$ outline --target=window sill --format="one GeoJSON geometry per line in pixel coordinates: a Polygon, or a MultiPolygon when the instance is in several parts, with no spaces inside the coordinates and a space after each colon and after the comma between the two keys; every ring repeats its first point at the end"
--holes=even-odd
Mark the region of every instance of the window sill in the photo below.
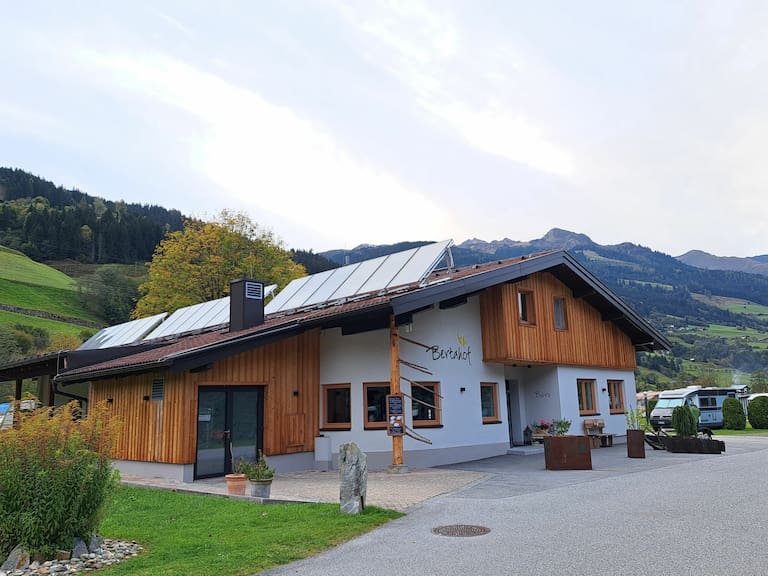
{"type": "Polygon", "coordinates": [[[352,429],[351,424],[350,426],[342,427],[324,428],[320,428],[320,432],[326,432],[347,431],[351,431],[352,429]]]}
{"type": "Polygon", "coordinates": [[[615,415],[621,415],[625,414],[625,411],[623,410],[612,410],[611,409],[610,414],[615,415]]]}
{"type": "Polygon", "coordinates": [[[368,431],[368,430],[372,431],[379,430],[387,430],[387,425],[382,425],[384,426],[364,426],[364,430],[368,431]]]}
{"type": "Polygon", "coordinates": [[[580,411],[579,416],[599,416],[600,414],[600,412],[581,412],[580,411]]]}
{"type": "Polygon", "coordinates": [[[441,424],[418,424],[414,423],[413,427],[416,428],[442,428],[445,427],[441,424]]]}
{"type": "Polygon", "coordinates": [[[485,425],[490,424],[499,424],[504,423],[500,420],[483,420],[483,422],[481,422],[485,425]]]}

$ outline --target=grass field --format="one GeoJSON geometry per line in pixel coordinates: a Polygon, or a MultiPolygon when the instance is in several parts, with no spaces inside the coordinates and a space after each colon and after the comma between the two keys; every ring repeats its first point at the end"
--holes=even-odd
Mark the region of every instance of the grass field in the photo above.
{"type": "Polygon", "coordinates": [[[755,315],[763,317],[768,317],[768,306],[758,304],[742,299],[717,296],[708,296],[700,294],[692,294],[692,297],[701,302],[722,308],[734,313],[738,313],[750,315],[755,315]]]}
{"type": "Polygon", "coordinates": [[[0,246],[0,278],[36,285],[74,291],[76,287],[75,282],[68,276],[50,267],[32,260],[19,252],[0,246]]]}
{"type": "Polygon", "coordinates": [[[12,312],[0,311],[0,325],[12,326],[18,323],[47,330],[52,339],[58,335],[65,335],[80,339],[80,334],[84,331],[89,331],[93,333],[97,330],[95,329],[47,319],[13,313],[12,312]]]}
{"type": "Polygon", "coordinates": [[[233,499],[121,486],[109,508],[99,533],[106,537],[140,542],[145,549],[141,555],[124,562],[109,570],[110,576],[129,575],[135,576],[176,575],[194,576],[249,575],[312,555],[366,532],[403,514],[370,506],[360,515],[341,514],[338,504],[284,504],[264,505],[233,499]]]}
{"type": "MultiPolygon", "coordinates": [[[[32,260],[19,252],[0,246],[0,303],[19,308],[45,312],[61,316],[82,319],[102,325],[102,320],[81,305],[76,282],[64,273],[32,260]]],[[[20,314],[4,311],[0,313],[0,324],[12,326],[17,323],[47,329],[52,337],[61,334],[71,335],[76,337],[85,329],[81,326],[20,314]]]]}
{"type": "Polygon", "coordinates": [[[707,335],[714,338],[737,339],[749,345],[754,348],[758,348],[763,349],[768,348],[768,334],[751,328],[747,328],[743,329],[738,327],[710,324],[706,331],[707,335]]]}
{"type": "Polygon", "coordinates": [[[98,323],[102,322],[99,318],[87,311],[80,305],[78,292],[68,289],[64,289],[41,285],[33,285],[4,278],[0,278],[0,303],[33,310],[43,311],[59,315],[83,319],[98,323]]]}

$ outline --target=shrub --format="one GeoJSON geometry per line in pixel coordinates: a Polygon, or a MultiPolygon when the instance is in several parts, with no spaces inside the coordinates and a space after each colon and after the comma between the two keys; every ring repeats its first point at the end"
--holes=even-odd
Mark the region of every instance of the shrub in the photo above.
{"type": "Polygon", "coordinates": [[[691,410],[686,406],[678,406],[673,409],[672,418],[672,425],[678,436],[695,436],[697,432],[697,422],[691,410]]]}
{"type": "Polygon", "coordinates": [[[723,416],[723,425],[725,429],[736,430],[744,430],[746,423],[746,419],[741,402],[735,398],[726,398],[723,402],[722,408],[723,416]]]}
{"type": "Polygon", "coordinates": [[[751,400],[748,405],[748,417],[750,425],[755,429],[768,429],[768,397],[762,396],[758,396],[751,400]]]}
{"type": "Polygon", "coordinates": [[[20,545],[34,554],[41,554],[50,558],[60,549],[71,549],[75,538],[89,539],[99,525],[105,504],[117,482],[117,473],[113,470],[109,457],[116,434],[116,423],[110,420],[105,406],[93,406],[87,418],[81,419],[78,406],[74,402],[56,410],[44,407],[29,413],[15,415],[19,420],[19,428],[0,431],[0,548],[0,557],[9,553],[14,546],[20,545]]]}

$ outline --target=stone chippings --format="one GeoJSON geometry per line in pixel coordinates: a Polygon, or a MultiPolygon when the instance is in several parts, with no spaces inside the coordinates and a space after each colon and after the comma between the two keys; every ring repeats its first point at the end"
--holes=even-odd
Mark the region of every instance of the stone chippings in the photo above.
{"type": "Polygon", "coordinates": [[[30,576],[67,575],[93,571],[111,566],[137,555],[142,551],[143,547],[134,541],[123,541],[104,539],[99,547],[90,552],[85,552],[78,558],[63,560],[54,560],[42,562],[32,562],[26,569],[0,570],[0,576],[30,576]]]}

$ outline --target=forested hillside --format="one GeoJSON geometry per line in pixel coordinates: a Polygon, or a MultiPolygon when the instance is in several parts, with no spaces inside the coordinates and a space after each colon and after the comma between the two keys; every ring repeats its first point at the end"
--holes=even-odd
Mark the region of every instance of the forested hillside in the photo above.
{"type": "Polygon", "coordinates": [[[155,248],[167,232],[181,229],[184,220],[181,212],[160,207],[109,201],[74,190],[68,190],[19,169],[0,168],[0,244],[19,251],[38,261],[70,259],[90,263],[129,263],[149,261],[155,248]]]}

